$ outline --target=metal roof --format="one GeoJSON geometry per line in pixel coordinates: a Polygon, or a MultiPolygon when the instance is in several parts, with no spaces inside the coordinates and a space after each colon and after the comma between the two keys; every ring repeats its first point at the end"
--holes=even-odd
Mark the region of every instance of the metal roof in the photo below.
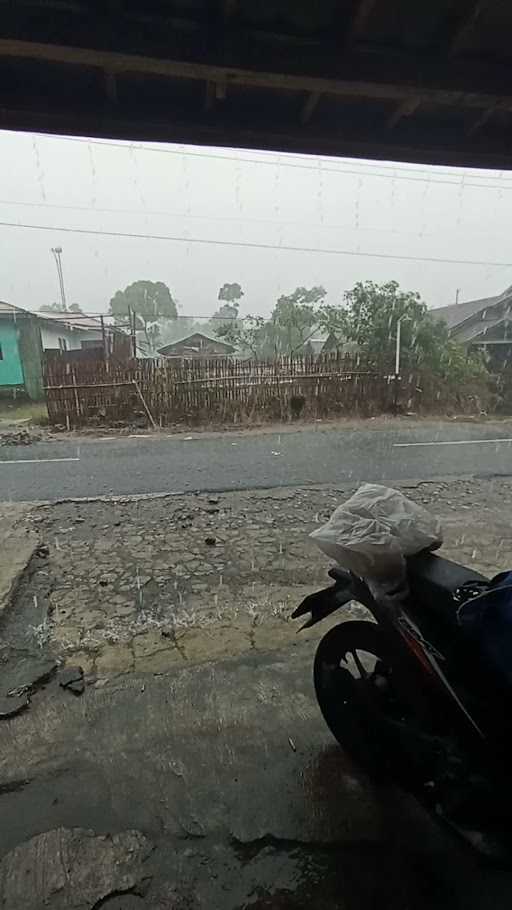
{"type": "Polygon", "coordinates": [[[453,328],[487,307],[492,305],[500,300],[500,294],[496,296],[463,302],[429,310],[429,313],[436,319],[445,321],[449,328],[453,328]]]}
{"type": "Polygon", "coordinates": [[[428,311],[435,318],[444,320],[450,329],[455,328],[479,313],[496,304],[507,301],[512,302],[512,287],[507,287],[502,293],[494,296],[472,300],[437,308],[428,311]]]}
{"type": "MultiPolygon", "coordinates": [[[[51,321],[57,321],[65,324],[68,328],[88,331],[91,330],[102,332],[101,319],[76,313],[39,311],[36,315],[40,318],[51,321]]],[[[110,325],[105,324],[105,329],[113,330],[110,325]]]]}
{"type": "Polygon", "coordinates": [[[22,309],[4,301],[0,301],[0,316],[14,316],[17,314],[21,314],[25,315],[28,311],[22,309]]]}
{"type": "MultiPolygon", "coordinates": [[[[226,348],[227,351],[231,352],[235,350],[234,346],[224,341],[220,338],[213,337],[202,332],[191,332],[164,345],[158,349],[158,353],[163,353],[178,346],[187,342],[192,342],[193,339],[198,338],[204,339],[209,342],[220,345],[226,348]]],[[[192,348],[196,346],[191,343],[190,346],[192,348]]]]}
{"type": "MultiPolygon", "coordinates": [[[[4,301],[0,301],[0,317],[5,316],[11,316],[14,318],[24,318],[31,317],[40,321],[51,322],[57,321],[65,325],[66,328],[73,330],[78,329],[82,331],[101,331],[101,321],[92,317],[84,315],[68,313],[49,313],[40,311],[36,312],[15,306],[4,301]]],[[[105,325],[105,329],[111,332],[119,330],[111,325],[105,325]]]]}
{"type": "Polygon", "coordinates": [[[62,133],[257,148],[477,166],[508,167],[512,164],[512,90],[510,86],[512,4],[497,0],[327,0],[138,0],[99,3],[95,0],[25,0],[13,3],[2,0],[0,23],[0,73],[2,84],[2,127],[62,133]]]}
{"type": "Polygon", "coordinates": [[[479,338],[485,339],[485,336],[498,326],[504,326],[506,330],[511,322],[510,318],[500,315],[493,319],[482,319],[476,322],[463,327],[457,334],[457,341],[462,342],[466,342],[473,341],[479,338]]]}

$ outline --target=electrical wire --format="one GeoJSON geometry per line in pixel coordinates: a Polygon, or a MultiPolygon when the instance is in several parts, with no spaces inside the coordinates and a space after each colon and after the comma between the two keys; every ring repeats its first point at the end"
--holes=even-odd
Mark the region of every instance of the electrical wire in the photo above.
{"type": "MultiPolygon", "coordinates": [[[[167,210],[139,209],[124,209],[104,207],[75,205],[66,203],[53,203],[34,201],[0,199],[0,206],[6,206],[36,208],[46,208],[52,210],[65,210],[96,214],[131,215],[142,217],[152,216],[176,218],[182,220],[194,220],[214,222],[273,225],[277,227],[291,226],[308,229],[333,230],[344,230],[350,228],[349,224],[322,222],[308,222],[291,219],[277,220],[269,218],[257,218],[242,216],[203,215],[187,212],[172,212],[167,210]]],[[[359,227],[358,230],[377,233],[393,234],[397,236],[417,237],[422,239],[426,237],[438,237],[439,233],[435,231],[414,233],[405,230],[401,231],[395,228],[359,227]]],[[[477,236],[484,235],[488,236],[488,230],[469,230],[465,229],[463,234],[477,236]]]]}
{"type": "MultiPolygon", "coordinates": [[[[184,157],[253,164],[274,167],[281,167],[318,172],[318,164],[304,164],[294,160],[268,160],[264,158],[247,157],[242,149],[240,154],[234,155],[206,152],[197,152],[186,149],[159,147],[134,143],[66,136],[55,137],[38,132],[38,138],[55,139],[82,144],[92,144],[105,147],[120,148],[131,152],[140,151],[184,157]]],[[[350,167],[342,166],[334,167],[322,164],[323,173],[335,173],[342,176],[364,176],[387,179],[394,175],[394,179],[423,183],[426,179],[431,183],[458,186],[460,181],[459,174],[448,171],[428,171],[392,165],[383,165],[370,162],[359,165],[352,161],[350,167]],[[371,168],[379,168],[385,173],[377,173],[373,171],[361,171],[362,167],[371,168]],[[457,179],[450,180],[441,179],[434,175],[439,174],[457,179]],[[424,176],[411,176],[414,172],[426,175],[424,176]]],[[[512,190],[512,186],[504,186],[504,181],[508,178],[502,178],[500,173],[500,183],[474,183],[464,180],[467,187],[503,190],[512,190]]],[[[472,172],[471,180],[488,179],[487,173],[481,177],[472,172]]],[[[322,156],[322,161],[336,161],[341,159],[322,156]]],[[[310,160],[319,156],[308,156],[310,160]]],[[[269,155],[279,153],[265,153],[269,155]]],[[[512,179],[507,179],[510,184],[512,179]]]]}
{"type": "Polygon", "coordinates": [[[352,250],[332,248],[308,247],[285,244],[275,244],[259,242],[212,239],[193,237],[183,237],[159,234],[150,234],[57,226],[26,224],[15,222],[0,221],[0,227],[7,227],[31,230],[37,230],[84,235],[113,237],[173,242],[179,243],[227,247],[248,248],[290,252],[309,253],[402,261],[421,262],[461,265],[499,267],[512,267],[512,262],[481,260],[455,259],[446,257],[420,256],[382,252],[365,252],[358,250],[352,250]]]}

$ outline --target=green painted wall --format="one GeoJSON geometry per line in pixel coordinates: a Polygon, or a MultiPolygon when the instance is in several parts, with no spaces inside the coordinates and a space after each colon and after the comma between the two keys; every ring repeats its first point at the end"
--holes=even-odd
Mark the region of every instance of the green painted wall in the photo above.
{"type": "Polygon", "coordinates": [[[0,386],[22,386],[24,383],[24,374],[18,344],[18,326],[9,318],[0,318],[0,345],[1,349],[0,370],[0,386]]]}
{"type": "Polygon", "coordinates": [[[44,399],[42,367],[43,355],[40,327],[37,319],[29,318],[18,319],[18,349],[24,375],[24,382],[26,393],[30,399],[36,401],[44,399]]]}

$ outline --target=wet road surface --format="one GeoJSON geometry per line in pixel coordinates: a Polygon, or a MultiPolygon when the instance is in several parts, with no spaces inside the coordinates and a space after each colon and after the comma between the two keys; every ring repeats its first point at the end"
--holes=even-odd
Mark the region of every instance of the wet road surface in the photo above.
{"type": "Polygon", "coordinates": [[[363,480],[389,483],[406,480],[469,475],[487,476],[512,474],[512,429],[505,424],[406,423],[382,429],[360,428],[318,428],[276,433],[156,436],[143,438],[117,437],[81,441],[57,440],[20,447],[0,447],[0,498],[4,500],[53,500],[61,498],[177,492],[200,490],[211,491],[325,483],[354,484],[363,480]]]}

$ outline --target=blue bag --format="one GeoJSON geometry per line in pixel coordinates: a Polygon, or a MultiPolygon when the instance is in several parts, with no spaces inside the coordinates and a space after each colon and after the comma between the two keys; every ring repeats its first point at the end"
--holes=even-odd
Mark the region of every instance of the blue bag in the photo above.
{"type": "Polygon", "coordinates": [[[512,571],[501,572],[493,578],[484,592],[468,600],[460,606],[457,615],[460,627],[478,648],[483,657],[508,685],[512,685],[512,571]]]}

